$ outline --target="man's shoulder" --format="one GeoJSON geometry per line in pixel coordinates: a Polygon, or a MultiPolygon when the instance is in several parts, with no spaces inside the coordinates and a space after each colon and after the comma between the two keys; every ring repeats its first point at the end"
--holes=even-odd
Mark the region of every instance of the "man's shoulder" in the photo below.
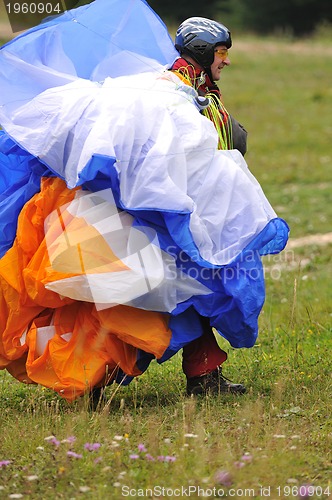
{"type": "Polygon", "coordinates": [[[186,68],[191,67],[193,68],[192,64],[191,64],[183,58],[182,57],[178,57],[174,62],[171,68],[171,70],[178,70],[182,68],[186,68]]]}

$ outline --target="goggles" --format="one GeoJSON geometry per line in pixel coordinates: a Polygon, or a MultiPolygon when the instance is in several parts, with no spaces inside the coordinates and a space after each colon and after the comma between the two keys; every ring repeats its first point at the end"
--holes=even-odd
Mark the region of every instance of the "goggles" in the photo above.
{"type": "Polygon", "coordinates": [[[214,51],[223,62],[228,56],[228,49],[224,48],[222,49],[215,49],[215,51],[214,51]]]}

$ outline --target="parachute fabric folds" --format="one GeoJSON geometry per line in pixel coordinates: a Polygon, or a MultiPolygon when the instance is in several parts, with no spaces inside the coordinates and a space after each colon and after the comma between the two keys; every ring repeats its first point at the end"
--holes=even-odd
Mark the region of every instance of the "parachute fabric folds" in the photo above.
{"type": "Polygon", "coordinates": [[[209,317],[212,325],[235,347],[251,347],[257,338],[259,316],[265,296],[261,255],[280,252],[288,240],[288,225],[278,218],[239,151],[217,151],[218,137],[213,124],[200,113],[195,104],[196,91],[166,69],[178,55],[164,25],[144,0],[96,0],[90,4],[64,13],[24,33],[0,49],[0,122],[5,131],[0,132],[0,226],[3,230],[0,265],[0,368],[5,368],[19,380],[44,384],[70,400],[109,380],[122,381],[141,374],[153,358],[164,361],[186,344],[203,333],[197,314],[209,317]]]}
{"type": "Polygon", "coordinates": [[[200,264],[208,266],[229,264],[276,215],[257,182],[250,172],[241,154],[237,151],[217,151],[218,136],[213,124],[198,112],[193,103],[190,88],[178,80],[152,73],[108,79],[101,84],[80,79],[61,88],[48,90],[20,108],[7,126],[7,131],[35,156],[39,158],[57,175],[64,178],[70,189],[85,182],[93,192],[99,189],[93,185],[99,171],[91,168],[91,161],[97,155],[105,176],[117,179],[118,186],[111,186],[121,207],[128,211],[157,211],[164,214],[173,240],[200,264]],[[190,215],[176,231],[172,218],[175,214],[190,215]],[[110,160],[107,173],[102,164],[110,160]]]}
{"type": "Polygon", "coordinates": [[[86,191],[78,192],[74,200],[70,203],[51,213],[45,221],[45,239],[48,253],[47,260],[41,267],[46,271],[42,281],[47,289],[73,299],[95,303],[98,310],[121,304],[136,306],[137,298],[141,308],[163,312],[171,312],[176,308],[177,304],[189,299],[192,295],[207,295],[213,293],[207,287],[186,275],[176,268],[175,258],[160,249],[157,232],[150,228],[137,228],[133,226],[134,218],[127,213],[118,210],[112,198],[111,189],[106,192],[90,193],[86,191]]]}
{"type": "Polygon", "coordinates": [[[51,19],[24,33],[1,48],[0,55],[0,123],[7,112],[15,109],[47,89],[63,85],[79,77],[87,80],[100,81],[109,76],[114,77],[129,74],[136,74],[153,70],[159,71],[162,66],[171,64],[178,54],[164,25],[145,1],[137,0],[96,0],[90,4],[68,11],[57,17],[51,19]]]}
{"type": "MultiPolygon", "coordinates": [[[[137,375],[142,372],[136,365],[138,349],[143,349],[159,358],[168,346],[171,334],[166,316],[152,311],[143,311],[132,307],[120,306],[98,311],[95,305],[66,298],[44,287],[45,276],[51,271],[44,231],[44,218],[54,211],[71,203],[75,196],[75,191],[67,189],[62,179],[50,178],[42,181],[41,192],[37,194],[24,206],[19,219],[17,237],[13,246],[0,261],[0,326],[1,330],[0,353],[0,367],[9,369],[11,373],[19,375],[20,380],[32,380],[51,387],[70,400],[78,396],[105,378],[106,372],[111,373],[119,368],[129,375],[137,375]],[[22,371],[22,359],[28,355],[26,369],[22,371]]],[[[75,269],[71,269],[67,275],[73,276],[75,269]]],[[[64,269],[61,274],[58,270],[58,277],[64,277],[64,269]]],[[[58,233],[58,227],[53,232],[58,233]]]]}

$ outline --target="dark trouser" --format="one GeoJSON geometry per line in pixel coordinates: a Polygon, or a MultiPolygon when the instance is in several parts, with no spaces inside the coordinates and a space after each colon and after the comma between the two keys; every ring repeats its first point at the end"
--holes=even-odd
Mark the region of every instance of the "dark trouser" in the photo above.
{"type": "Polygon", "coordinates": [[[183,356],[182,365],[183,371],[188,378],[204,375],[211,372],[223,363],[227,358],[227,354],[219,346],[210,325],[209,319],[201,316],[200,318],[203,325],[203,335],[186,345],[183,349],[183,356]]]}

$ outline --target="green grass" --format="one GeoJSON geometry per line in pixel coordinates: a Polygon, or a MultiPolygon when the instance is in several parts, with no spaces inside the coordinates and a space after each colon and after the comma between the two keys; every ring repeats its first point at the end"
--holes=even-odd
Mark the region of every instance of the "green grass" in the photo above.
{"type": "MultiPolygon", "coordinates": [[[[179,487],[226,488],[215,479],[219,471],[227,471],[232,477],[231,489],[250,488],[259,496],[260,486],[271,487],[276,499],[278,487],[300,486],[306,484],[328,487],[331,476],[331,414],[330,359],[326,354],[331,346],[331,329],[320,324],[314,316],[314,304],[310,314],[303,315],[293,300],[295,290],[291,289],[268,299],[262,318],[262,332],[258,344],[251,350],[235,351],[224,345],[228,352],[230,361],[227,375],[245,380],[249,388],[248,394],[240,398],[225,396],[221,400],[210,398],[190,399],[183,396],[184,379],[180,369],[180,356],[160,367],[155,364],[129,387],[119,389],[114,395],[115,387],[106,389],[111,403],[96,413],[88,412],[87,401],[83,399],[70,406],[50,392],[39,387],[24,387],[3,373],[0,397],[2,438],[0,458],[13,461],[0,471],[4,494],[19,492],[30,498],[66,498],[87,495],[92,498],[120,498],[127,488],[179,487]],[[148,461],[145,453],[136,451],[140,443],[144,444],[148,452],[155,458],[161,455],[175,457],[175,462],[148,461]],[[44,439],[52,434],[60,441],[74,435],[77,440],[72,444],[62,443],[57,447],[44,439]],[[92,453],[83,449],[86,442],[101,443],[101,447],[92,453]],[[70,449],[83,456],[77,459],[66,457],[70,449]],[[141,456],[137,460],[129,459],[134,452],[141,456]],[[124,437],[119,442],[115,436],[124,437]],[[246,464],[239,469],[239,462],[246,464]]],[[[302,280],[295,293],[298,301],[302,293],[302,280]]]]}
{"type": "MultiPolygon", "coordinates": [[[[0,461],[11,461],[0,468],[0,499],[16,493],[30,499],[65,498],[118,499],[131,492],[133,497],[141,496],[139,489],[165,487],[175,498],[178,488],[191,488],[191,498],[198,498],[197,488],[210,492],[215,488],[234,498],[298,498],[299,488],[306,484],[324,488],[311,498],[332,499],[331,347],[332,319],[331,298],[332,246],[314,244],[265,258],[267,298],[260,319],[260,333],[256,347],[236,351],[220,338],[220,343],[230,357],[223,370],[227,376],[248,386],[248,393],[242,397],[203,398],[191,399],[184,396],[185,379],[182,372],[180,354],[161,366],[153,362],[148,371],[127,387],[108,387],[109,403],[92,413],[85,398],[70,405],[49,390],[36,386],[23,386],[4,371],[0,373],[0,461]],[[75,443],[62,442],[57,446],[45,440],[51,434],[61,441],[75,435],[75,443]],[[100,443],[101,447],[95,451],[85,450],[84,443],[100,443]],[[219,472],[226,471],[232,484],[227,487],[219,472]],[[158,461],[157,456],[175,457],[175,461],[158,461]],[[69,449],[83,458],[67,457],[69,449]],[[145,444],[147,452],[138,452],[139,443],[145,444]],[[132,459],[129,455],[138,453],[139,459],[132,459]],[[146,453],[154,457],[154,461],[146,459],[146,453]]],[[[222,89],[226,106],[249,130],[248,164],[276,210],[290,225],[292,238],[331,231],[331,164],[332,44],[327,42],[308,41],[299,45],[243,37],[232,50],[232,66],[223,71],[222,89]]]]}

